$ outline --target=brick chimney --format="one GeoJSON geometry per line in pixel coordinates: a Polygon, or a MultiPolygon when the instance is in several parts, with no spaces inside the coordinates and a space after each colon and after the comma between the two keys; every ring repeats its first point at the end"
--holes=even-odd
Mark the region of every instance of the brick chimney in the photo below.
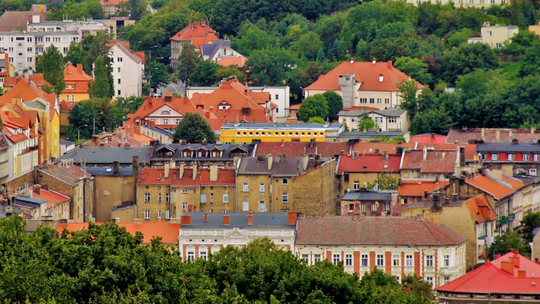
{"type": "Polygon", "coordinates": [[[184,163],[180,163],[179,166],[179,179],[182,179],[184,174],[184,168],[185,164],[184,163]]]}
{"type": "Polygon", "coordinates": [[[185,216],[181,216],[181,225],[191,225],[192,223],[192,219],[190,215],[183,215],[185,216]]]}
{"type": "Polygon", "coordinates": [[[295,212],[289,211],[287,215],[287,224],[290,225],[296,225],[297,217],[297,212],[295,212]]]}
{"type": "Polygon", "coordinates": [[[225,226],[229,226],[230,224],[230,215],[223,215],[223,225],[225,226]]]}
{"type": "Polygon", "coordinates": [[[250,211],[248,214],[247,219],[247,225],[249,226],[253,225],[254,221],[253,214],[254,213],[250,211]]]}
{"type": "Polygon", "coordinates": [[[77,64],[77,71],[81,73],[83,73],[83,65],[81,64],[77,64]]]}
{"type": "Polygon", "coordinates": [[[523,278],[526,277],[526,270],[518,270],[517,273],[517,277],[523,278]]]}
{"type": "Polygon", "coordinates": [[[502,261],[501,264],[501,269],[512,275],[514,275],[514,263],[510,261],[502,261]]]}
{"type": "Polygon", "coordinates": [[[170,165],[169,163],[165,163],[164,166],[164,178],[168,178],[170,169],[170,165]]]}
{"type": "Polygon", "coordinates": [[[40,195],[41,189],[41,185],[37,184],[38,185],[34,185],[33,190],[35,194],[40,195]]]}
{"type": "Polygon", "coordinates": [[[195,180],[197,176],[197,163],[193,163],[192,167],[193,173],[193,180],[195,180]]]}
{"type": "Polygon", "coordinates": [[[520,257],[518,256],[513,256],[509,258],[510,260],[515,266],[519,268],[520,266],[520,257]]]}
{"type": "Polygon", "coordinates": [[[195,211],[194,208],[195,208],[193,204],[189,204],[188,207],[188,212],[194,212],[195,211]]]}
{"type": "Polygon", "coordinates": [[[205,223],[208,222],[208,213],[205,212],[204,215],[204,221],[205,223]]]}

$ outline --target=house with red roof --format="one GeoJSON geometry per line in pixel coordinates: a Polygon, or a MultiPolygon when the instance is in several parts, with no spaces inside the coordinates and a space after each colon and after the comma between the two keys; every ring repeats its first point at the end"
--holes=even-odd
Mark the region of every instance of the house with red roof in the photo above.
{"type": "Polygon", "coordinates": [[[89,84],[93,81],[92,77],[85,73],[83,69],[83,65],[79,64],[75,67],[70,61],[64,69],[64,80],[66,84],[64,89],[61,94],[61,99],[66,101],[69,104],[74,104],[80,101],[89,99],[89,84]]]}
{"type": "MultiPolygon", "coordinates": [[[[406,81],[411,80],[410,76],[405,74],[394,67],[391,61],[385,62],[378,62],[374,60],[371,62],[355,62],[352,58],[349,62],[344,62],[326,74],[322,75],[315,82],[304,88],[304,98],[316,94],[321,94],[327,91],[334,91],[343,97],[343,107],[348,108],[356,106],[367,106],[376,108],[382,110],[390,108],[397,108],[401,102],[398,85],[406,81]]],[[[417,84],[419,90],[423,88],[423,85],[417,84]]]]}
{"type": "Polygon", "coordinates": [[[452,304],[471,303],[535,303],[540,301],[540,292],[539,281],[540,265],[520,254],[516,249],[502,256],[497,255],[495,260],[491,261],[487,260],[483,265],[456,279],[436,288],[438,298],[440,302],[452,304]]]}
{"type": "Polygon", "coordinates": [[[32,219],[39,220],[45,218],[49,218],[53,220],[69,219],[71,198],[68,196],[52,190],[42,189],[42,185],[38,184],[14,193],[10,196],[12,200],[12,205],[18,209],[22,210],[25,214],[29,215],[32,219]]]}
{"type": "Polygon", "coordinates": [[[456,173],[456,167],[464,167],[465,164],[460,157],[460,149],[453,151],[429,149],[425,147],[421,150],[412,150],[404,152],[401,161],[401,176],[404,178],[414,178],[447,179],[456,173]]]}
{"type": "Polygon", "coordinates": [[[243,56],[239,56],[235,57],[224,57],[217,61],[217,65],[218,64],[224,67],[232,66],[236,67],[240,69],[244,68],[248,58],[243,56]]]}
{"type": "Polygon", "coordinates": [[[313,156],[318,155],[323,158],[333,158],[337,159],[341,154],[349,153],[350,147],[349,143],[345,142],[319,142],[312,140],[308,142],[294,141],[272,142],[259,142],[253,152],[255,155],[251,156],[274,154],[272,155],[283,155],[293,157],[301,157],[305,155],[309,155],[313,156]]]}
{"type": "Polygon", "coordinates": [[[407,275],[413,274],[437,287],[466,273],[465,256],[466,237],[450,227],[411,217],[326,217],[304,217],[298,219],[295,247],[295,254],[310,265],[325,260],[336,265],[342,263],[344,271],[348,273],[356,273],[360,279],[364,273],[372,271],[376,268],[382,270],[387,274],[393,276],[399,281],[407,275]]]}
{"type": "Polygon", "coordinates": [[[398,197],[402,205],[412,204],[426,202],[429,198],[429,194],[442,188],[449,184],[449,179],[401,179],[398,190],[398,197]]]}
{"type": "Polygon", "coordinates": [[[178,32],[172,37],[170,38],[171,44],[171,64],[175,70],[178,68],[179,63],[178,59],[182,51],[184,43],[189,43],[193,44],[198,52],[201,52],[202,48],[202,45],[207,44],[212,41],[217,41],[219,38],[219,34],[209,26],[205,20],[201,20],[200,22],[190,21],[188,26],[178,32]]]}
{"type": "Polygon", "coordinates": [[[433,144],[437,144],[446,143],[447,136],[446,135],[442,135],[431,133],[425,133],[423,134],[418,134],[414,136],[411,138],[411,142],[426,143],[433,144]]]}
{"type": "Polygon", "coordinates": [[[119,4],[123,2],[125,2],[125,0],[99,0],[99,4],[102,6],[104,11],[107,16],[115,15],[117,13],[119,4]]]}

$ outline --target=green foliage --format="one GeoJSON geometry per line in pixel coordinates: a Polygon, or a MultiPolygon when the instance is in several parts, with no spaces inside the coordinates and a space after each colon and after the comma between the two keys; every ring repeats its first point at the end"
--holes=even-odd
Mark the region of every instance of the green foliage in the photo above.
{"type": "Polygon", "coordinates": [[[306,122],[311,123],[320,123],[324,124],[325,122],[325,120],[323,118],[319,117],[312,117],[306,122]]]}
{"type": "Polygon", "coordinates": [[[522,237],[525,243],[533,242],[532,241],[534,236],[532,232],[535,228],[540,227],[540,212],[533,212],[535,213],[530,213],[524,216],[522,220],[521,221],[522,229],[520,230],[520,234],[522,237]]]}
{"type": "Polygon", "coordinates": [[[148,74],[148,83],[151,88],[158,88],[162,86],[167,85],[170,81],[171,77],[167,71],[167,67],[165,64],[155,61],[151,61],[146,65],[145,69],[148,74]]]}
{"type": "Polygon", "coordinates": [[[518,249],[521,254],[527,255],[530,251],[529,245],[524,243],[523,239],[520,236],[517,231],[507,231],[502,234],[498,236],[495,236],[494,240],[491,245],[491,246],[486,249],[488,258],[489,259],[493,260],[496,254],[500,254],[503,255],[514,249],[518,249]]]}
{"type": "Polygon", "coordinates": [[[105,61],[103,57],[99,56],[96,60],[95,64],[94,79],[93,83],[89,83],[89,87],[88,91],[91,98],[103,99],[111,96],[111,88],[108,75],[106,66],[105,65],[105,61]]]}
{"type": "Polygon", "coordinates": [[[136,112],[144,102],[145,101],[144,97],[141,97],[131,96],[126,98],[122,97],[118,97],[114,104],[114,105],[118,110],[121,113],[122,117],[127,118],[127,114],[131,114],[136,112]]]}
{"type": "Polygon", "coordinates": [[[367,117],[361,119],[358,125],[358,131],[365,131],[378,130],[379,128],[378,124],[375,123],[371,118],[367,117]]]}
{"type": "Polygon", "coordinates": [[[309,121],[313,117],[320,117],[320,118],[328,116],[329,108],[326,99],[323,94],[316,94],[305,98],[299,108],[298,117],[301,120],[305,122],[309,121]]]}
{"type": "Polygon", "coordinates": [[[38,57],[38,71],[44,74],[43,76],[50,86],[45,86],[43,89],[51,93],[55,93],[58,97],[60,95],[65,86],[64,77],[64,62],[62,54],[58,50],[52,43],[48,50],[38,57]]]}
{"type": "Polygon", "coordinates": [[[474,44],[464,44],[445,53],[442,59],[442,66],[443,72],[442,79],[450,84],[454,84],[458,76],[467,74],[474,71],[476,69],[494,69],[498,67],[498,59],[494,51],[488,45],[480,43],[474,44]]]}
{"type": "Polygon", "coordinates": [[[191,85],[190,75],[194,72],[196,67],[202,59],[200,56],[200,53],[195,50],[195,46],[189,43],[182,43],[182,49],[181,53],[179,57],[178,78],[184,82],[186,86],[191,85]]]}
{"type": "Polygon", "coordinates": [[[251,78],[255,86],[256,85],[279,86],[287,85],[292,82],[298,73],[298,64],[297,60],[293,54],[286,50],[278,49],[274,49],[270,50],[257,50],[253,52],[246,63],[246,69],[251,70],[251,78]]]}
{"type": "Polygon", "coordinates": [[[325,98],[327,102],[329,110],[328,117],[331,121],[336,121],[338,118],[338,114],[343,108],[343,103],[342,98],[340,95],[333,91],[326,91],[323,95],[325,98]]]}
{"type": "Polygon", "coordinates": [[[226,78],[228,79],[231,76],[236,76],[239,82],[243,83],[245,82],[247,77],[246,74],[235,66],[231,66],[223,67],[220,66],[218,70],[216,72],[215,77],[218,81],[219,80],[226,78]]]}
{"type": "Polygon", "coordinates": [[[217,72],[221,67],[221,66],[211,61],[207,60],[203,60],[198,63],[193,72],[190,76],[191,85],[196,86],[210,86],[215,85],[220,78],[217,77],[217,72]]]}
{"type": "Polygon", "coordinates": [[[126,109],[121,109],[113,104],[110,98],[105,98],[103,99],[94,99],[84,100],[77,103],[70,112],[69,121],[72,128],[76,130],[80,130],[80,134],[81,138],[90,138],[94,132],[94,122],[95,124],[95,132],[98,133],[102,130],[112,131],[122,123],[124,119],[126,109]]]}
{"type": "Polygon", "coordinates": [[[367,187],[368,189],[385,190],[397,190],[399,186],[398,178],[394,178],[387,174],[383,172],[378,174],[376,179],[372,183],[368,183],[367,187]]]}
{"type": "Polygon", "coordinates": [[[50,11],[47,15],[47,20],[64,20],[66,15],[71,20],[81,20],[85,18],[104,19],[105,17],[105,12],[103,8],[100,4],[98,0],[85,0],[81,1],[75,1],[61,2],[60,5],[49,7],[50,11]]]}
{"type": "Polygon", "coordinates": [[[173,135],[174,142],[179,142],[180,140],[184,140],[188,143],[201,143],[204,139],[209,143],[216,143],[217,138],[214,132],[211,127],[205,119],[198,113],[193,113],[188,112],[184,116],[178,125],[173,135]]]}
{"type": "Polygon", "coordinates": [[[435,301],[435,296],[434,291],[430,283],[422,280],[415,275],[417,274],[409,275],[411,274],[405,276],[402,280],[402,284],[404,288],[414,294],[425,298],[431,301],[435,301]]]}

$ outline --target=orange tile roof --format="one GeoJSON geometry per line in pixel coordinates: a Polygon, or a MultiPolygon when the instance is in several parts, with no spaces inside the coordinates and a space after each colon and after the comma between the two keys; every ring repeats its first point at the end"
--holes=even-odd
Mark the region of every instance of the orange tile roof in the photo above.
{"type": "Polygon", "coordinates": [[[162,107],[166,105],[172,108],[183,115],[189,112],[194,113],[198,113],[204,116],[204,112],[200,109],[196,109],[195,105],[187,97],[181,98],[177,97],[173,98],[172,97],[170,101],[166,101],[164,97],[160,98],[147,97],[145,101],[134,114],[130,115],[127,123],[130,125],[135,125],[135,120],[139,119],[143,120],[149,115],[160,109],[162,107]]]}
{"type": "Polygon", "coordinates": [[[172,187],[197,187],[203,185],[235,185],[235,169],[218,169],[218,177],[216,181],[210,181],[210,170],[202,167],[194,180],[193,178],[193,171],[190,167],[189,169],[184,169],[183,177],[181,179],[178,173],[180,173],[178,168],[170,170],[169,176],[165,179],[164,175],[164,168],[146,168],[141,171],[137,184],[148,185],[148,184],[163,185],[169,185],[172,187]]]}
{"type": "Polygon", "coordinates": [[[446,135],[442,135],[431,133],[427,133],[423,134],[420,134],[416,135],[411,138],[411,142],[428,143],[432,143],[430,142],[437,143],[446,143],[447,136],[446,135]]]}
{"type": "Polygon", "coordinates": [[[124,2],[127,0],[100,0],[100,5],[105,6],[115,6],[121,4],[119,3],[124,2]]]}
{"type": "Polygon", "coordinates": [[[497,214],[490,204],[485,194],[477,196],[465,201],[465,203],[469,209],[473,218],[474,218],[477,224],[481,224],[481,223],[493,221],[497,218],[497,214]]]}
{"type": "MultiPolygon", "coordinates": [[[[475,174],[473,177],[464,179],[467,183],[483,191],[492,195],[496,199],[500,199],[515,192],[511,185],[505,184],[501,181],[499,182],[489,177],[478,174],[475,174]]],[[[525,184],[521,184],[522,187],[525,184]]]]}
{"type": "Polygon", "coordinates": [[[0,104],[3,104],[11,102],[12,98],[22,98],[23,101],[35,100],[36,98],[40,98],[45,101],[49,102],[49,104],[54,105],[55,101],[54,94],[47,94],[46,92],[39,88],[39,86],[33,83],[30,83],[28,79],[24,78],[20,78],[16,84],[10,90],[0,97],[0,104]]]}
{"type": "Polygon", "coordinates": [[[399,173],[400,168],[399,167],[400,165],[401,155],[391,154],[389,155],[388,160],[384,160],[381,153],[367,153],[363,154],[361,153],[358,158],[354,158],[350,155],[342,155],[339,162],[338,167],[339,165],[337,174],[341,175],[346,172],[364,172],[387,173],[399,173]]]}
{"type": "Polygon", "coordinates": [[[207,25],[205,21],[201,21],[200,23],[190,21],[189,25],[170,38],[170,40],[182,42],[189,42],[195,46],[196,48],[200,50],[202,45],[207,43],[211,41],[215,41],[219,39],[216,32],[211,27],[207,25]]]}
{"type": "Polygon", "coordinates": [[[83,65],[78,63],[77,67],[73,66],[70,62],[64,70],[64,80],[67,85],[73,85],[76,87],[73,89],[65,89],[61,92],[64,94],[73,93],[88,93],[88,86],[91,81],[92,83],[92,77],[85,73],[83,69],[83,65]]]}
{"type": "Polygon", "coordinates": [[[247,58],[243,56],[238,56],[240,57],[223,57],[216,63],[224,67],[231,66],[235,66],[238,68],[243,68],[248,58],[247,58]]]}
{"type": "MultiPolygon", "coordinates": [[[[376,62],[375,64],[371,62],[355,62],[351,63],[347,61],[341,64],[326,74],[320,76],[319,79],[303,90],[321,90],[325,91],[329,90],[338,91],[342,90],[339,84],[339,75],[346,74],[354,74],[355,83],[362,83],[358,91],[389,91],[398,92],[399,90],[397,85],[402,82],[411,78],[393,66],[391,61],[385,62],[376,62]],[[379,81],[381,74],[383,77],[383,82],[379,81]]],[[[419,84],[416,86],[420,89],[423,88],[423,85],[419,84]]]]}
{"type": "Polygon", "coordinates": [[[70,200],[70,197],[68,196],[52,190],[47,190],[41,189],[39,194],[35,192],[31,193],[33,198],[38,198],[44,200],[48,202],[54,206],[59,204],[70,200]]]}
{"type": "Polygon", "coordinates": [[[449,184],[448,180],[435,181],[419,180],[402,180],[400,185],[398,189],[398,196],[423,196],[425,191],[429,193],[434,191],[449,184]]]}
{"type": "Polygon", "coordinates": [[[10,74],[10,69],[9,56],[6,52],[3,59],[0,59],[0,61],[4,61],[6,67],[5,72],[0,73],[0,76],[9,76],[10,74]]]}
{"type": "MultiPolygon", "coordinates": [[[[143,244],[150,244],[152,239],[157,236],[162,238],[162,244],[174,244],[178,243],[179,230],[181,229],[181,224],[173,224],[169,222],[144,222],[141,224],[127,222],[125,223],[118,223],[119,228],[120,227],[126,228],[127,232],[134,236],[137,232],[141,232],[143,235],[143,244]]],[[[60,234],[65,228],[69,231],[75,231],[89,228],[88,227],[88,223],[70,223],[66,224],[59,224],[56,229],[60,234]]],[[[95,223],[101,226],[102,223],[95,223]]]]}

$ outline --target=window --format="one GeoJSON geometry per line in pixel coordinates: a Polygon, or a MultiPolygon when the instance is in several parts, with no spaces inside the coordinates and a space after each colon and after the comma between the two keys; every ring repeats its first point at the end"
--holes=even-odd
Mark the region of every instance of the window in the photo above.
{"type": "Polygon", "coordinates": [[[207,260],[207,251],[200,251],[199,253],[199,257],[200,259],[207,260]]]}
{"type": "Polygon", "coordinates": [[[448,276],[444,276],[443,278],[444,284],[446,284],[450,282],[450,277],[448,276]]]}
{"type": "Polygon", "coordinates": [[[186,260],[189,261],[194,261],[195,253],[193,251],[189,251],[187,252],[187,256],[186,260]]]}
{"type": "Polygon", "coordinates": [[[321,260],[321,255],[319,254],[315,254],[314,257],[314,263],[320,262],[321,260]]]}
{"type": "Polygon", "coordinates": [[[70,95],[68,93],[66,96],[66,101],[68,102],[71,100],[69,99],[70,95]]]}
{"type": "Polygon", "coordinates": [[[206,203],[206,195],[207,194],[203,193],[201,195],[201,203],[206,203]]]}
{"type": "Polygon", "coordinates": [[[150,193],[145,193],[144,196],[144,200],[145,202],[149,202],[150,200],[150,193]]]}
{"type": "Polygon", "coordinates": [[[396,123],[396,119],[394,118],[389,118],[388,121],[390,123],[396,123]]]}
{"type": "MultiPolygon", "coordinates": [[[[487,35],[488,37],[492,36],[492,31],[487,31],[487,35]]],[[[492,3],[494,3],[493,0],[492,1],[492,3]]]]}
{"type": "Polygon", "coordinates": [[[249,209],[249,202],[248,200],[244,200],[243,203],[243,211],[248,211],[249,209]]]}
{"type": "Polygon", "coordinates": [[[123,58],[121,57],[117,57],[117,62],[122,62],[123,58]]]}
{"type": "Polygon", "coordinates": [[[243,183],[243,192],[249,192],[249,184],[247,183],[243,183]]]}
{"type": "Polygon", "coordinates": [[[381,98],[377,98],[377,104],[381,104],[382,100],[381,98]]]}
{"type": "Polygon", "coordinates": [[[120,78],[117,80],[118,84],[121,84],[121,79],[120,78]]]}
{"type": "Polygon", "coordinates": [[[282,198],[283,203],[288,203],[288,193],[283,193],[282,198]]]}
{"type": "Polygon", "coordinates": [[[168,119],[163,119],[163,123],[164,125],[168,125],[168,119]]]}
{"type": "Polygon", "coordinates": [[[160,193],[158,193],[158,203],[161,203],[162,201],[162,194],[160,193]]]}
{"type": "Polygon", "coordinates": [[[359,190],[360,186],[359,188],[359,181],[353,181],[353,190],[359,190]]]}
{"type": "Polygon", "coordinates": [[[534,154],[534,161],[540,161],[540,154],[534,154]]]}
{"type": "Polygon", "coordinates": [[[345,266],[353,266],[353,261],[352,254],[345,254],[345,266]]]}
{"type": "Polygon", "coordinates": [[[397,255],[393,255],[393,260],[392,265],[395,266],[400,266],[400,258],[399,254],[395,254],[397,255]]]}
{"type": "Polygon", "coordinates": [[[530,154],[523,154],[523,161],[529,161],[530,159],[530,154]]]}
{"type": "Polygon", "coordinates": [[[33,48],[32,50],[32,47],[27,47],[27,52],[32,52],[33,48]]]}
{"type": "Polygon", "coordinates": [[[259,201],[259,212],[266,212],[265,201],[259,201]]]}
{"type": "Polygon", "coordinates": [[[426,267],[433,267],[434,263],[433,262],[433,255],[427,255],[426,258],[426,267]]]}
{"type": "Polygon", "coordinates": [[[426,281],[431,284],[432,287],[433,285],[433,277],[426,277],[426,281]]]}
{"type": "Polygon", "coordinates": [[[498,153],[492,153],[492,159],[493,161],[497,161],[498,159],[498,153]]]}
{"type": "Polygon", "coordinates": [[[288,185],[288,179],[284,178],[283,180],[282,178],[282,184],[284,185],[288,185]]]}
{"type": "Polygon", "coordinates": [[[375,103],[375,99],[374,98],[370,98],[370,104],[374,104],[375,103]]]}
{"type": "Polygon", "coordinates": [[[146,219],[150,219],[150,210],[146,209],[144,211],[144,218],[146,219]]]}
{"type": "Polygon", "coordinates": [[[508,161],[514,161],[515,158],[515,154],[511,153],[509,153],[508,156],[508,161]]]}
{"type": "Polygon", "coordinates": [[[385,104],[389,104],[390,103],[390,99],[389,98],[385,98],[385,104]]]}
{"type": "Polygon", "coordinates": [[[118,67],[117,70],[119,74],[121,71],[121,67],[118,67]]]}
{"type": "Polygon", "coordinates": [[[361,265],[362,267],[366,267],[369,266],[368,259],[368,255],[366,254],[362,254],[361,257],[361,265]]]}
{"type": "Polygon", "coordinates": [[[264,193],[265,191],[265,185],[264,183],[260,183],[259,186],[259,191],[260,193],[264,193]]]}
{"type": "Polygon", "coordinates": [[[160,219],[162,218],[162,210],[158,210],[158,214],[157,218],[160,219]]]}
{"type": "Polygon", "coordinates": [[[277,94],[275,94],[275,100],[278,100],[279,99],[279,95],[277,94]]]}
{"type": "Polygon", "coordinates": [[[75,96],[73,93],[71,96],[72,102],[75,102],[75,96]]]}
{"type": "Polygon", "coordinates": [[[360,98],[360,103],[367,103],[367,98],[360,98]]]}
{"type": "Polygon", "coordinates": [[[228,203],[229,201],[228,197],[228,193],[224,193],[223,196],[223,200],[222,198],[223,203],[228,203]]]}
{"type": "Polygon", "coordinates": [[[170,194],[171,193],[166,193],[166,203],[170,203],[170,196],[171,198],[170,194]]]}
{"type": "Polygon", "coordinates": [[[183,194],[187,194],[188,192],[188,190],[187,189],[183,189],[182,192],[183,194]]]}
{"type": "Polygon", "coordinates": [[[531,169],[529,169],[529,175],[534,176],[538,175],[537,174],[537,170],[533,168],[531,169]]]}
{"type": "Polygon", "coordinates": [[[32,62],[33,58],[32,60],[32,57],[27,57],[27,62],[32,62]]]}
{"type": "Polygon", "coordinates": [[[166,214],[165,217],[166,219],[170,219],[170,210],[166,210],[166,214]]]}
{"type": "Polygon", "coordinates": [[[188,203],[187,202],[183,202],[185,203],[182,203],[182,210],[186,210],[187,208],[188,203]]]}
{"type": "Polygon", "coordinates": [[[336,265],[338,264],[341,258],[340,254],[333,254],[333,264],[336,265]]]}
{"type": "Polygon", "coordinates": [[[384,266],[384,255],[382,254],[378,254],[377,257],[377,266],[384,266]]]}
{"type": "Polygon", "coordinates": [[[408,267],[410,267],[414,266],[413,261],[413,255],[406,255],[406,266],[408,267]]]}
{"type": "Polygon", "coordinates": [[[301,256],[302,260],[304,260],[307,264],[309,261],[309,255],[307,254],[302,254],[302,258],[301,256]]]}
{"type": "Polygon", "coordinates": [[[117,91],[118,95],[121,95],[121,90],[119,90],[117,91]]]}
{"type": "Polygon", "coordinates": [[[449,267],[450,263],[450,256],[448,255],[444,255],[443,259],[444,267],[449,267]]]}

